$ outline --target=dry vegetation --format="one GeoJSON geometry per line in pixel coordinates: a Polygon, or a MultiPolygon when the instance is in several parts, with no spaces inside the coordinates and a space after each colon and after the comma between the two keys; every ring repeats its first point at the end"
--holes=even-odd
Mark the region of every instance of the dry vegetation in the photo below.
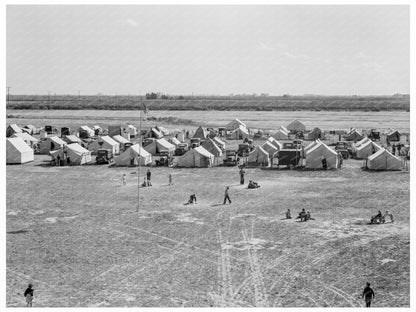
{"type": "Polygon", "coordinates": [[[107,110],[132,110],[139,109],[143,101],[153,110],[233,110],[266,111],[320,110],[345,111],[364,111],[399,110],[410,111],[410,98],[406,96],[232,96],[215,97],[211,96],[186,96],[182,101],[175,96],[168,99],[144,100],[139,96],[92,96],[50,95],[12,95],[7,105],[7,109],[40,109],[45,110],[54,109],[77,110],[84,109],[107,110]]]}
{"type": "Polygon", "coordinates": [[[249,306],[286,307],[347,307],[364,306],[360,296],[366,281],[370,281],[376,293],[375,307],[410,307],[409,221],[409,174],[404,172],[362,172],[360,161],[347,160],[341,171],[299,171],[247,169],[247,179],[257,180],[262,188],[249,190],[240,186],[237,168],[184,169],[152,168],[153,187],[140,189],[140,211],[136,213],[137,201],[137,174],[134,168],[108,168],[104,166],[66,167],[43,167],[46,156],[36,156],[36,162],[20,166],[7,166],[7,306],[24,306],[23,291],[28,281],[32,281],[35,289],[34,307],[122,306],[195,307],[249,306]],[[367,225],[369,218],[380,209],[393,211],[395,222],[382,225],[367,225]],[[282,219],[288,207],[294,215],[303,208],[310,210],[315,220],[306,223],[282,219]],[[231,185],[231,205],[221,205],[225,185],[231,185]],[[192,192],[197,194],[198,205],[184,205],[192,192]],[[175,185],[167,186],[167,174],[172,172],[175,185]],[[123,172],[128,175],[127,186],[121,186],[123,172]]]}

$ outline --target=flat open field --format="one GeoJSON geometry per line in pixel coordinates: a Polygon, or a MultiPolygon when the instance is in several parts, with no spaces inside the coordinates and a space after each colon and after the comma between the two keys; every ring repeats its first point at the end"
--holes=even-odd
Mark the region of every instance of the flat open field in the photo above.
{"type": "MultiPolygon", "coordinates": [[[[318,127],[324,130],[346,130],[352,127],[359,129],[378,129],[382,131],[391,128],[408,133],[410,132],[410,112],[400,111],[361,112],[301,111],[150,111],[150,116],[159,117],[172,117],[190,120],[193,124],[181,122],[177,125],[183,127],[195,127],[200,125],[217,127],[225,125],[235,118],[239,118],[249,127],[257,129],[277,129],[282,125],[286,126],[296,118],[304,123],[308,130],[318,127]]],[[[58,127],[63,126],[69,126],[73,127],[87,124],[91,125],[98,124],[106,128],[110,124],[131,123],[135,125],[139,125],[139,111],[85,110],[7,110],[7,114],[15,117],[7,119],[7,123],[16,123],[20,125],[32,124],[38,127],[50,124],[58,127]]],[[[157,124],[162,125],[154,121],[144,122],[143,127],[157,124]]]]}
{"type": "Polygon", "coordinates": [[[376,293],[374,307],[410,307],[409,220],[409,174],[405,172],[365,172],[360,169],[362,161],[346,160],[341,171],[302,171],[247,169],[246,180],[252,179],[260,183],[260,189],[251,190],[239,185],[238,169],[232,167],[201,169],[152,168],[153,187],[140,188],[140,208],[136,213],[138,191],[136,170],[132,168],[110,168],[106,166],[50,167],[43,165],[48,156],[36,156],[35,163],[7,167],[7,307],[24,306],[23,292],[28,282],[33,282],[35,291],[34,307],[138,306],[147,307],[222,307],[226,306],[263,307],[363,307],[361,293],[368,280],[376,293]],[[396,222],[370,226],[367,221],[379,210],[391,210],[396,222]],[[297,219],[283,220],[284,214],[289,207],[294,218],[302,208],[310,211],[315,220],[300,223],[297,219]],[[225,185],[230,185],[231,205],[221,205],[225,185]],[[198,204],[183,205],[192,193],[196,193],[198,204]],[[173,175],[174,186],[167,186],[169,172],[173,175]],[[122,186],[122,173],[127,173],[127,186],[122,186]]]}

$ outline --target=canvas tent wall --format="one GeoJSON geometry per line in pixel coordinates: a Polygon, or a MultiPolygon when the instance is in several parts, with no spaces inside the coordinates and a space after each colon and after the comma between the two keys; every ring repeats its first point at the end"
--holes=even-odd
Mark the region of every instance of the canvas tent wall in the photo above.
{"type": "Polygon", "coordinates": [[[212,139],[208,138],[200,145],[203,147],[209,152],[215,156],[215,157],[219,157],[222,156],[222,152],[221,148],[216,145],[216,144],[212,139]]]}
{"type": "Polygon", "coordinates": [[[291,122],[286,128],[290,131],[294,132],[299,131],[305,131],[306,129],[305,125],[301,122],[299,120],[295,120],[291,122]]]}
{"type": "Polygon", "coordinates": [[[169,139],[168,142],[169,142],[175,146],[176,148],[180,143],[181,145],[181,141],[179,141],[176,137],[173,137],[169,139]]]}
{"type": "Polygon", "coordinates": [[[156,155],[158,154],[165,153],[172,154],[175,150],[175,146],[166,140],[162,138],[162,139],[155,140],[151,143],[150,144],[145,146],[144,149],[152,155],[156,155]]]}
{"type": "Polygon", "coordinates": [[[364,159],[380,150],[381,148],[380,146],[370,140],[368,141],[356,148],[356,158],[360,159],[364,159]]]}
{"type": "Polygon", "coordinates": [[[243,139],[243,140],[247,138],[251,138],[251,137],[247,129],[244,127],[240,125],[239,127],[229,134],[228,134],[227,138],[233,140],[239,140],[243,139]]]}
{"type": "Polygon", "coordinates": [[[63,137],[63,140],[69,144],[76,143],[82,146],[83,146],[83,141],[78,137],[74,135],[67,135],[63,137]]]}
{"type": "Polygon", "coordinates": [[[126,150],[126,144],[129,145],[131,144],[131,142],[125,138],[120,135],[116,135],[112,137],[114,141],[115,141],[120,144],[119,145],[120,152],[126,150]]]}
{"type": "Polygon", "coordinates": [[[111,150],[113,154],[119,154],[120,150],[120,144],[108,136],[101,136],[103,137],[99,137],[96,141],[91,142],[88,146],[88,150],[90,150],[93,154],[97,153],[98,149],[109,149],[111,150]]]}
{"type": "Polygon", "coordinates": [[[395,130],[397,131],[394,131],[387,133],[386,138],[391,142],[400,142],[400,135],[399,131],[395,130]]]}
{"type": "Polygon", "coordinates": [[[271,159],[278,150],[278,148],[269,141],[267,141],[261,146],[268,154],[271,159]]]}
{"type": "Polygon", "coordinates": [[[329,169],[337,169],[338,165],[339,158],[337,153],[332,149],[322,142],[317,142],[315,145],[307,150],[305,148],[306,159],[305,164],[305,168],[314,169],[324,168],[323,167],[322,161],[324,157],[326,160],[328,170],[329,169]]]}
{"type": "Polygon", "coordinates": [[[155,128],[151,128],[151,129],[148,133],[148,137],[152,138],[161,139],[163,136],[163,134],[155,128]]]}
{"type": "Polygon", "coordinates": [[[52,159],[56,161],[59,157],[60,160],[65,160],[67,165],[81,165],[93,162],[92,161],[91,152],[81,146],[77,143],[73,143],[66,145],[63,149],[52,151],[49,154],[51,155],[52,159]]]}
{"type": "Polygon", "coordinates": [[[236,118],[225,126],[225,129],[228,131],[232,131],[242,126],[245,128],[247,128],[246,124],[242,122],[242,121],[237,118],[236,118]]]}
{"type": "Polygon", "coordinates": [[[266,140],[269,142],[279,150],[283,148],[283,144],[278,141],[273,137],[270,137],[266,140]]]}
{"type": "Polygon", "coordinates": [[[20,127],[15,124],[11,124],[7,127],[6,132],[6,137],[10,137],[14,134],[17,133],[21,133],[22,131],[20,127]]]}
{"type": "Polygon", "coordinates": [[[49,152],[53,150],[57,150],[63,148],[67,143],[58,137],[56,136],[51,136],[53,137],[48,137],[40,142],[39,145],[39,153],[42,154],[49,154],[49,152]]]}
{"type": "Polygon", "coordinates": [[[261,146],[257,145],[253,151],[249,153],[248,157],[247,162],[249,166],[260,166],[269,167],[270,165],[269,155],[267,151],[264,150],[261,146]]]}
{"type": "Polygon", "coordinates": [[[214,159],[214,155],[212,154],[203,147],[199,146],[189,150],[187,153],[179,157],[175,158],[175,162],[178,167],[208,167],[212,166],[214,159]]]}
{"type": "Polygon", "coordinates": [[[362,140],[364,137],[364,135],[359,132],[358,131],[357,129],[353,128],[344,136],[345,140],[349,141],[353,141],[356,142],[362,140]]]}
{"type": "Polygon", "coordinates": [[[206,139],[208,134],[206,130],[201,127],[203,126],[199,126],[192,138],[200,138],[201,140],[201,141],[206,139]]]}
{"type": "Polygon", "coordinates": [[[280,130],[276,130],[278,131],[272,135],[273,138],[277,140],[288,140],[289,138],[289,134],[283,130],[282,129],[278,129],[280,130]]]}
{"type": "Polygon", "coordinates": [[[23,133],[16,133],[11,136],[14,137],[18,137],[22,138],[24,142],[32,148],[34,147],[32,146],[38,142],[38,139],[35,138],[29,134],[25,132],[21,132],[23,133]]]}
{"type": "MultiPolygon", "coordinates": [[[[89,127],[85,125],[86,126],[81,126],[78,130],[79,133],[86,133],[88,135],[87,138],[89,137],[93,137],[95,135],[95,131],[89,127]]],[[[81,135],[80,136],[81,138],[81,135]]]]}
{"type": "Polygon", "coordinates": [[[225,142],[224,142],[220,139],[218,137],[214,137],[213,140],[218,147],[222,150],[224,151],[226,146],[225,142]]]}
{"type": "Polygon", "coordinates": [[[401,170],[402,168],[402,160],[398,157],[395,156],[385,149],[383,148],[381,149],[375,153],[369,156],[367,160],[367,168],[371,170],[401,170]]]}
{"type": "Polygon", "coordinates": [[[29,162],[34,161],[34,151],[19,137],[10,138],[6,139],[6,164],[21,164],[29,162]]]}
{"type": "Polygon", "coordinates": [[[131,146],[125,151],[117,157],[114,159],[116,167],[117,166],[137,166],[140,161],[140,165],[144,166],[148,165],[152,163],[152,158],[151,154],[147,152],[144,148],[139,145],[141,144],[136,144],[131,146]]]}

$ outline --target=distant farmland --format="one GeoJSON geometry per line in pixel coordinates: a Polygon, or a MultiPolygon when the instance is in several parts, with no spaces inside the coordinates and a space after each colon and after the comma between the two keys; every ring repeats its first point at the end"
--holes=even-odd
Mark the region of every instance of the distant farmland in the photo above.
{"type": "Polygon", "coordinates": [[[395,110],[410,111],[410,98],[406,96],[244,96],[240,97],[234,96],[225,97],[205,96],[184,97],[180,100],[177,96],[166,99],[157,99],[149,100],[139,96],[97,96],[49,95],[11,95],[7,105],[7,109],[38,109],[47,110],[51,109],[72,110],[94,109],[99,110],[132,110],[139,109],[142,101],[152,110],[222,110],[265,111],[327,110],[336,111],[390,111],[395,110]]]}

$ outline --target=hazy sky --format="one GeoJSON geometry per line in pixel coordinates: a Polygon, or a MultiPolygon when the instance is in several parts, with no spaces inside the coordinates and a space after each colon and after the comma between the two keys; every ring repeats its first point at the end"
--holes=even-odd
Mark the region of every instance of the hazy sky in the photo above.
{"type": "Polygon", "coordinates": [[[7,6],[7,82],[12,94],[77,94],[79,89],[82,94],[136,94],[157,91],[172,94],[210,94],[267,93],[275,95],[288,94],[377,94],[410,93],[410,26],[408,6],[39,6],[7,6]]]}

